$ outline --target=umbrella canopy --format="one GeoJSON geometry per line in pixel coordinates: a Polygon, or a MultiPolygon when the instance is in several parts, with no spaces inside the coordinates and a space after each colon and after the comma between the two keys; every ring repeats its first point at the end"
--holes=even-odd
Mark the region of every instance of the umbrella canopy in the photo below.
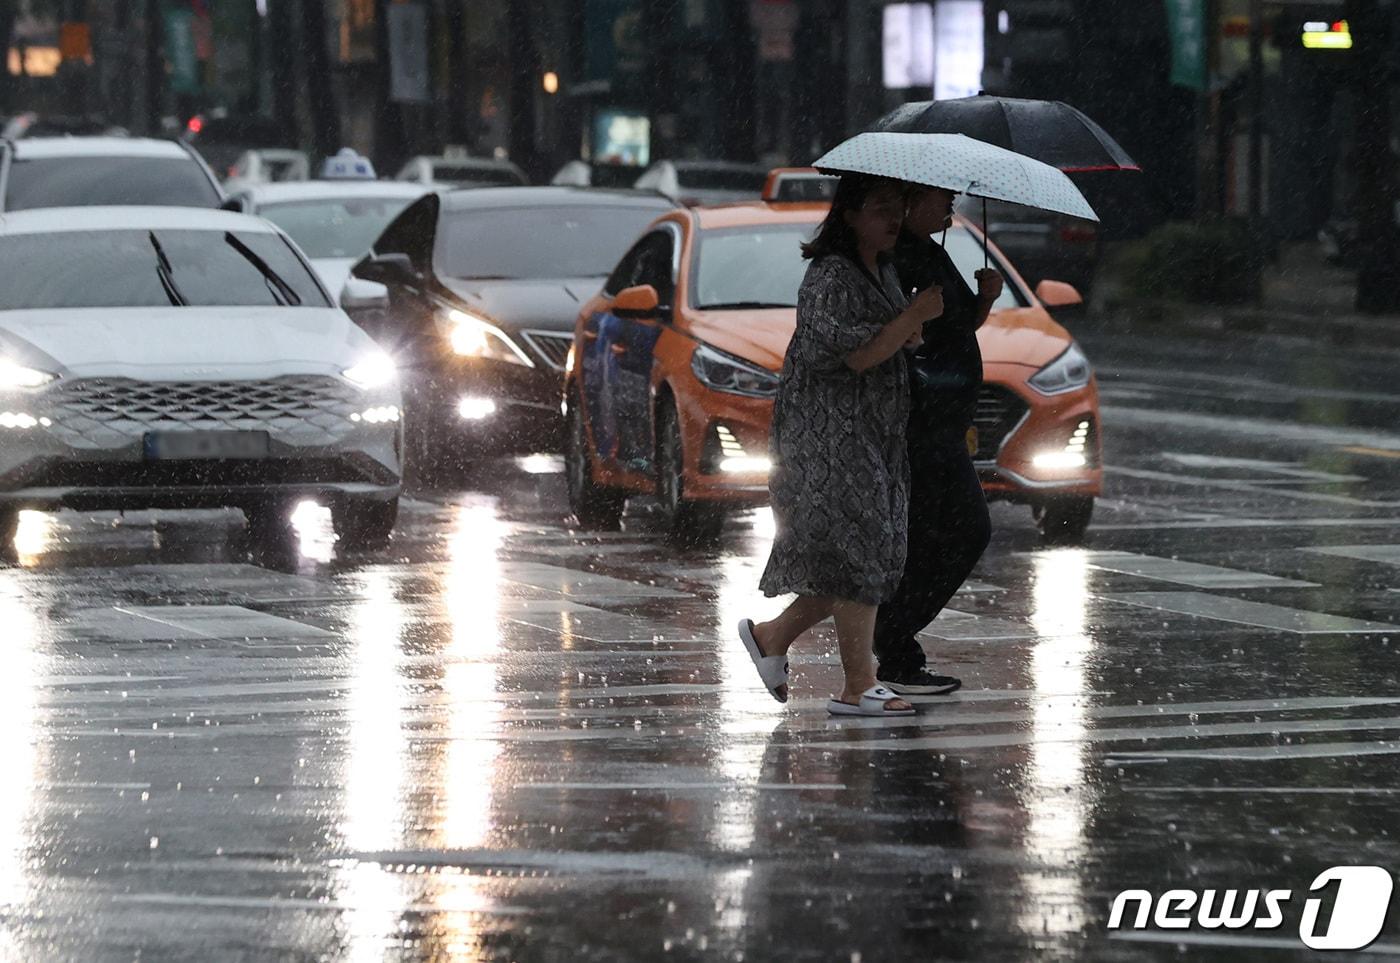
{"type": "Polygon", "coordinates": [[[960,134],[1034,158],[1064,171],[1141,171],[1138,165],[1102,127],[1076,108],[1059,101],[1031,100],[980,95],[966,98],[906,103],[877,121],[872,130],[886,132],[960,134]]]}
{"type": "Polygon", "coordinates": [[[942,188],[978,197],[995,199],[1097,221],[1097,215],[1077,187],[1061,170],[1019,154],[960,135],[866,132],[850,138],[818,159],[813,166],[827,173],[862,173],[942,188]]]}

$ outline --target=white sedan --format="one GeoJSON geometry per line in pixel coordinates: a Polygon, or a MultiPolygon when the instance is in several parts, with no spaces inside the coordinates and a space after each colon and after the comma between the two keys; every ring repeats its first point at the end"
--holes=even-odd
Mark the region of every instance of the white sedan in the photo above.
{"type": "Polygon", "coordinates": [[[239,507],[255,528],[282,527],[299,499],[328,503],[338,536],[348,547],[371,547],[386,542],[396,518],[401,481],[401,394],[393,362],[329,297],[289,238],[265,220],[228,212],[171,208],[112,207],[25,212],[0,217],[0,535],[8,546],[19,510],[239,507]]]}
{"type": "Polygon", "coordinates": [[[431,185],[348,179],[274,183],[246,187],[230,195],[225,207],[265,217],[289,234],[309,259],[329,292],[337,302],[354,263],[369,250],[384,228],[410,203],[436,188],[431,185]]]}

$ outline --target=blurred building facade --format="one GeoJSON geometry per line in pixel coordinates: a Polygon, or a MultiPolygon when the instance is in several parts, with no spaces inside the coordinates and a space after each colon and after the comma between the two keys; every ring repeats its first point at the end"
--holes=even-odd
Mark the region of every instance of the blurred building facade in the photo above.
{"type": "Polygon", "coordinates": [[[1355,184],[1348,178],[1358,72],[1378,71],[1391,80],[1397,57],[1396,5],[1383,0],[935,0],[921,3],[844,0],[0,0],[0,35],[12,38],[0,84],[0,115],[23,109],[98,116],[137,132],[172,132],[201,112],[268,118],[286,142],[326,153],[348,144],[372,156],[386,173],[409,155],[449,150],[510,157],[540,180],[571,159],[641,163],[661,158],[703,157],[802,164],[904,100],[987,92],[1070,101],[1094,117],[1118,138],[1149,172],[1140,182],[1085,186],[1122,224],[1209,211],[1247,213],[1252,173],[1250,134],[1260,132],[1262,204],[1278,236],[1302,237],[1354,202],[1355,184]],[[1307,45],[1303,34],[1338,25],[1356,8],[1389,25],[1384,43],[1361,58],[1334,36],[1307,45]],[[1179,19],[1184,9],[1200,13],[1201,84],[1181,83],[1179,19]],[[1249,41],[1254,14],[1261,22],[1261,56],[1251,61],[1249,41]]]}

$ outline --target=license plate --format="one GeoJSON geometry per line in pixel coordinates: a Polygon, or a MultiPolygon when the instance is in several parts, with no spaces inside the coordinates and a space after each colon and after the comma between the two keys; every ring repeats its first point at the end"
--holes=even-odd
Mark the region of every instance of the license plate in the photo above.
{"type": "Polygon", "coordinates": [[[148,433],[144,440],[145,458],[153,460],[219,459],[254,459],[267,457],[269,449],[269,440],[266,431],[194,431],[190,432],[162,432],[148,433]]]}

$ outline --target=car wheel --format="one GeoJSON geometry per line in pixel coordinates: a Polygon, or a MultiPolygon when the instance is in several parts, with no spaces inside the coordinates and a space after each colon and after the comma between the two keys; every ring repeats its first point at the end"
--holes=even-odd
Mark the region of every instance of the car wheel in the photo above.
{"type": "Polygon", "coordinates": [[[4,560],[15,553],[14,540],[17,534],[19,521],[19,510],[14,508],[0,507],[0,560],[4,560]]]}
{"type": "Polygon", "coordinates": [[[1092,516],[1095,499],[1091,496],[1059,496],[1046,499],[1033,507],[1033,514],[1043,543],[1047,545],[1075,545],[1083,541],[1092,516]]]}
{"type": "Polygon", "coordinates": [[[719,505],[686,499],[684,487],[684,452],[677,411],[672,400],[662,401],[657,419],[658,449],[657,455],[658,477],[657,494],[666,517],[668,530],[672,538],[684,544],[712,543],[718,540],[724,524],[724,512],[719,505]]]}
{"type": "Polygon", "coordinates": [[[571,392],[568,399],[565,454],[566,477],[569,506],[580,526],[586,530],[615,531],[619,529],[625,505],[625,496],[620,491],[599,485],[593,480],[593,470],[582,412],[577,396],[571,392]]]}
{"type": "Polygon", "coordinates": [[[351,550],[377,549],[387,544],[398,517],[399,498],[395,497],[388,500],[376,500],[348,498],[333,505],[331,510],[333,528],[342,546],[351,550]]]}
{"type": "Polygon", "coordinates": [[[245,508],[248,538],[257,547],[273,547],[289,540],[293,529],[291,518],[292,505],[282,500],[270,500],[245,508]]]}

